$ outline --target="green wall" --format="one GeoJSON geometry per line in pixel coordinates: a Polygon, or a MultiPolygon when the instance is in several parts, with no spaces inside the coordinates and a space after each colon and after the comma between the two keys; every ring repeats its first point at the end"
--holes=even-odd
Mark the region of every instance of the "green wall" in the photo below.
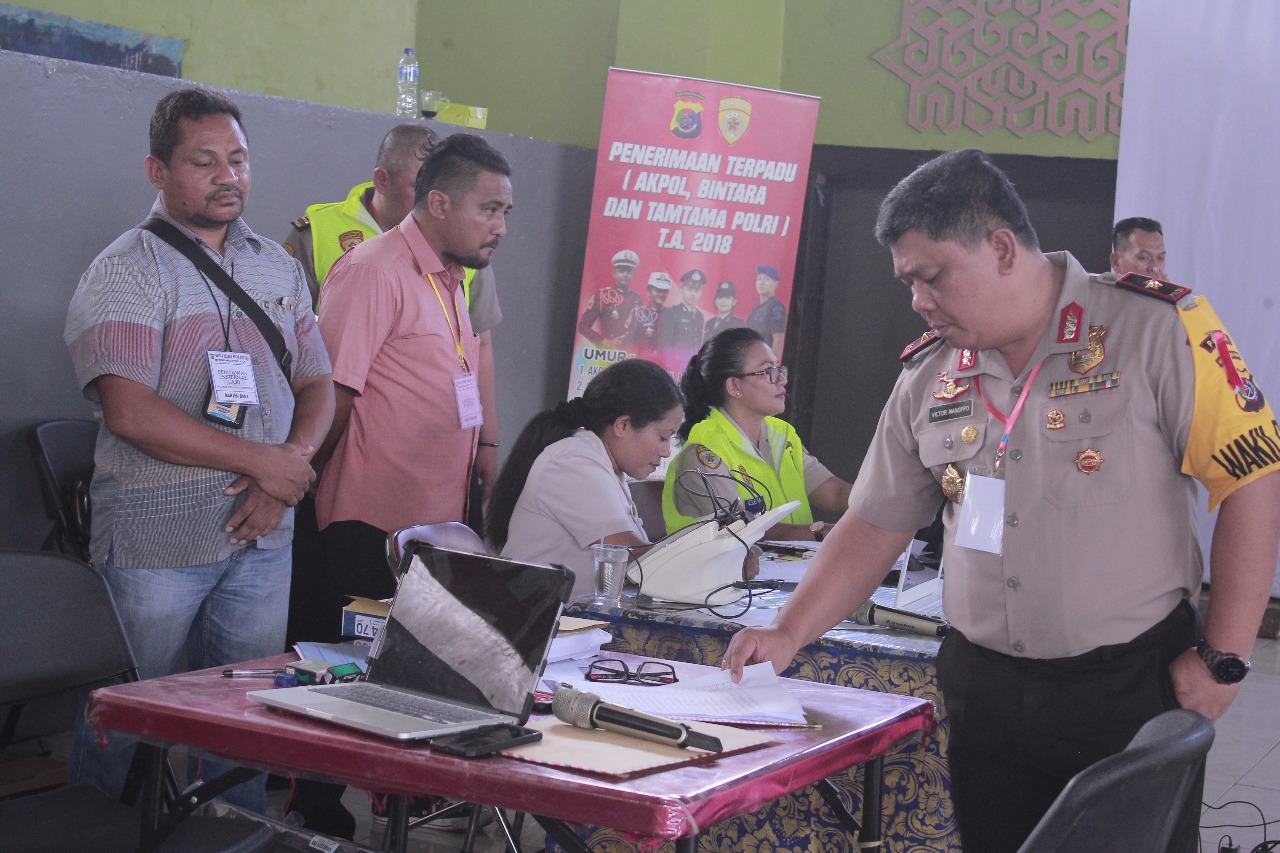
{"type": "MultiPolygon", "coordinates": [[[[364,0],[36,0],[27,6],[186,40],[185,78],[214,85],[362,109],[391,111],[395,64],[404,46],[418,48],[424,86],[443,90],[455,102],[489,107],[489,129],[592,147],[597,143],[608,66],[735,82],[818,95],[823,99],[817,131],[818,143],[906,149],[950,149],[974,146],[1001,153],[1115,159],[1119,135],[1109,131],[1090,139],[1043,130],[1019,134],[1001,127],[979,133],[969,128],[916,130],[908,124],[910,87],[874,57],[898,39],[905,1],[885,0],[364,0]]],[[[1012,29],[1028,19],[1017,11],[1000,12],[999,24],[1012,29]]],[[[1103,27],[1110,13],[1105,8],[1083,24],[1103,27]]],[[[1128,0],[1105,0],[1124,12],[1128,0]]]]}
{"type": "Polygon", "coordinates": [[[414,45],[415,3],[404,0],[357,2],[347,0],[101,0],[17,0],[16,5],[186,40],[182,77],[209,85],[366,110],[392,111],[394,106],[395,68],[403,48],[414,45]]]}

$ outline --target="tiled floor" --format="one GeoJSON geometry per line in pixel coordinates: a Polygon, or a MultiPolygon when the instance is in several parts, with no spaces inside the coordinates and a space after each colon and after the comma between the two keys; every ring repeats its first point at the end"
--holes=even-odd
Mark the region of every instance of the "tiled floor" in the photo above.
{"type": "Polygon", "coordinates": [[[1228,711],[1216,724],[1215,740],[1208,759],[1204,798],[1207,805],[1201,814],[1201,853],[1218,853],[1220,839],[1227,834],[1243,853],[1248,853],[1263,840],[1280,838],[1280,641],[1259,639],[1253,654],[1254,668],[1242,685],[1241,693],[1228,711]],[[1259,826],[1265,820],[1278,821],[1270,827],[1259,826]]]}

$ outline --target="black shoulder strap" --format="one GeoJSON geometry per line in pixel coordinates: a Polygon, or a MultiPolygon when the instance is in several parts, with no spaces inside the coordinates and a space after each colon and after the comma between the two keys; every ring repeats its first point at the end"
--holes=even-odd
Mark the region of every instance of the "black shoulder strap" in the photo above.
{"type": "Polygon", "coordinates": [[[168,221],[152,216],[137,227],[152,233],[181,253],[235,303],[256,326],[273,353],[287,382],[292,382],[292,354],[288,351],[282,334],[262,309],[232,278],[189,238],[168,221]]]}

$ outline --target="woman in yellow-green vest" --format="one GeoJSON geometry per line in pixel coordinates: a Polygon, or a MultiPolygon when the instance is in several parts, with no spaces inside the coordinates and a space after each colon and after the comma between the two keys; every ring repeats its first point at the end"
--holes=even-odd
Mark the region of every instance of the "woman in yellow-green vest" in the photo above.
{"type": "Polygon", "coordinates": [[[758,494],[764,500],[760,511],[797,499],[802,505],[766,533],[766,538],[788,540],[821,539],[825,524],[815,523],[814,509],[836,518],[847,508],[850,487],[806,451],[794,428],[777,417],[785,408],[787,375],[771,348],[753,328],[742,327],[726,330],[706,341],[690,361],[680,383],[685,397],[685,417],[678,433],[685,445],[668,468],[663,495],[663,514],[669,534],[722,507],[741,502],[758,494]]]}

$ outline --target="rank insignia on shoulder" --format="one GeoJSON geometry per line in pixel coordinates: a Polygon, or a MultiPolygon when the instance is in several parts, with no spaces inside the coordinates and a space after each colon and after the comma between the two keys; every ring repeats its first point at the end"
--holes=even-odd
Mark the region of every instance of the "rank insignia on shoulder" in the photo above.
{"type": "Polygon", "coordinates": [[[309,229],[310,225],[309,217],[305,215],[296,219],[292,220],[291,224],[294,229],[300,231],[309,229]]]}
{"type": "Polygon", "coordinates": [[[696,455],[699,462],[702,466],[710,470],[716,470],[722,463],[720,457],[707,447],[703,446],[699,446],[696,451],[696,455]]]}
{"type": "Polygon", "coordinates": [[[935,331],[931,329],[909,344],[904,349],[899,357],[900,361],[906,362],[919,353],[941,340],[935,331]]]}
{"type": "Polygon", "coordinates": [[[1129,273],[1115,280],[1116,286],[1135,292],[1154,297],[1173,304],[1192,292],[1191,288],[1180,286],[1166,281],[1135,273],[1129,273]]]}

